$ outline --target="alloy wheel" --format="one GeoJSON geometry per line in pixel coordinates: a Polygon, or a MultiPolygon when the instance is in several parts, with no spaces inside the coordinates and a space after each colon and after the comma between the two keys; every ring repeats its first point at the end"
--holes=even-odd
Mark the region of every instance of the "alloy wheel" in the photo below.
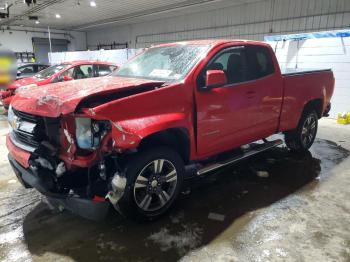
{"type": "Polygon", "coordinates": [[[308,147],[309,144],[312,143],[315,137],[316,133],[317,120],[315,116],[313,115],[309,115],[305,120],[305,121],[302,127],[301,138],[302,144],[303,142],[304,147],[308,147]]]}
{"type": "Polygon", "coordinates": [[[146,165],[139,173],[135,181],[134,188],[134,199],[138,207],[144,211],[148,212],[153,211],[159,210],[169,202],[173,196],[176,188],[177,180],[177,172],[175,166],[169,161],[165,159],[156,159],[146,165]]]}

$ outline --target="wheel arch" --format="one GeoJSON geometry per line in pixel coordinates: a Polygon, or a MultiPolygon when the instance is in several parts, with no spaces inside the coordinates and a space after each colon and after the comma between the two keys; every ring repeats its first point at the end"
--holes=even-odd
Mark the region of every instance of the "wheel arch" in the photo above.
{"type": "Polygon", "coordinates": [[[190,139],[188,130],[185,128],[170,128],[165,130],[164,130],[153,133],[145,137],[140,141],[139,146],[139,150],[143,150],[151,147],[158,146],[167,146],[175,150],[183,159],[184,163],[188,163],[190,158],[190,139]]]}
{"type": "MultiPolygon", "coordinates": [[[[306,111],[314,109],[317,113],[319,120],[322,117],[323,113],[323,100],[319,98],[320,99],[314,99],[309,101],[304,105],[304,109],[303,109],[302,113],[303,115],[306,111]]],[[[300,118],[302,116],[301,114],[300,118]]]]}

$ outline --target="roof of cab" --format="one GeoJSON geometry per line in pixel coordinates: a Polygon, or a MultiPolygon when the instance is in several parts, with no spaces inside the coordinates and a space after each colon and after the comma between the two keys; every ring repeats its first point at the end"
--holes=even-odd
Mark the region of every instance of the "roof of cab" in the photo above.
{"type": "Polygon", "coordinates": [[[236,39],[203,39],[201,40],[197,40],[183,41],[170,43],[166,43],[157,45],[155,46],[162,46],[181,45],[207,45],[216,46],[218,45],[230,43],[235,44],[251,44],[265,46],[269,46],[267,43],[259,41],[246,40],[236,39]]]}

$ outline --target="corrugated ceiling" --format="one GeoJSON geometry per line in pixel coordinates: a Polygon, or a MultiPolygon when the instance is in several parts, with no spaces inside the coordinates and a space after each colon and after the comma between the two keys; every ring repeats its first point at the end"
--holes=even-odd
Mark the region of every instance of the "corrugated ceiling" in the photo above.
{"type": "MultiPolygon", "coordinates": [[[[143,20],[149,20],[156,19],[155,14],[163,14],[176,15],[182,12],[186,12],[190,9],[195,12],[197,8],[202,8],[206,5],[214,5],[220,2],[225,2],[231,4],[239,4],[245,2],[252,2],[257,0],[186,0],[95,0],[97,7],[90,7],[90,0],[38,0],[36,5],[27,6],[22,0],[10,0],[6,1],[0,0],[0,8],[6,4],[13,5],[10,9],[10,15],[9,19],[5,18],[0,21],[0,26],[20,26],[45,27],[49,26],[58,29],[66,29],[85,30],[100,25],[130,23],[137,21],[142,17],[143,20]],[[38,16],[40,24],[36,24],[35,21],[27,19],[29,15],[38,16]],[[59,14],[61,18],[57,19],[55,14],[59,14]]],[[[1,9],[0,12],[5,12],[1,9]]]]}

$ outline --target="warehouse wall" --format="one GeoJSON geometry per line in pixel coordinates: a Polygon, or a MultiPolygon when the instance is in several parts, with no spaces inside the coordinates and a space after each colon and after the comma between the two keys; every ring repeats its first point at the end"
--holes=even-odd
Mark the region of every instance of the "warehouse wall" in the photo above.
{"type": "MultiPolygon", "coordinates": [[[[128,42],[132,48],[145,47],[157,43],[182,40],[204,38],[242,38],[246,39],[263,40],[264,35],[299,32],[338,29],[350,27],[350,0],[263,0],[257,2],[226,7],[222,7],[217,1],[217,9],[203,12],[188,14],[147,22],[111,27],[89,31],[87,34],[87,43],[89,48],[94,49],[98,43],[124,42],[128,42]]],[[[157,20],[157,14],[153,16],[157,20]]]]}
{"type": "Polygon", "coordinates": [[[346,112],[350,112],[350,48],[350,37],[333,37],[331,38],[321,38],[281,41],[269,42],[276,51],[276,53],[279,63],[282,68],[301,68],[320,69],[331,68],[334,74],[336,80],[335,85],[335,90],[332,99],[332,108],[330,113],[331,117],[336,117],[338,113],[346,112]]]}
{"type": "MultiPolygon", "coordinates": [[[[11,29],[9,30],[0,31],[0,48],[8,48],[16,52],[33,52],[32,37],[48,38],[48,34],[45,29],[40,32],[30,32],[33,31],[38,31],[38,29],[29,28],[21,27],[11,27],[11,29]]],[[[82,32],[70,31],[55,30],[51,30],[51,37],[58,39],[66,39],[70,41],[68,48],[70,51],[81,50],[86,50],[86,33],[82,32]]]]}

